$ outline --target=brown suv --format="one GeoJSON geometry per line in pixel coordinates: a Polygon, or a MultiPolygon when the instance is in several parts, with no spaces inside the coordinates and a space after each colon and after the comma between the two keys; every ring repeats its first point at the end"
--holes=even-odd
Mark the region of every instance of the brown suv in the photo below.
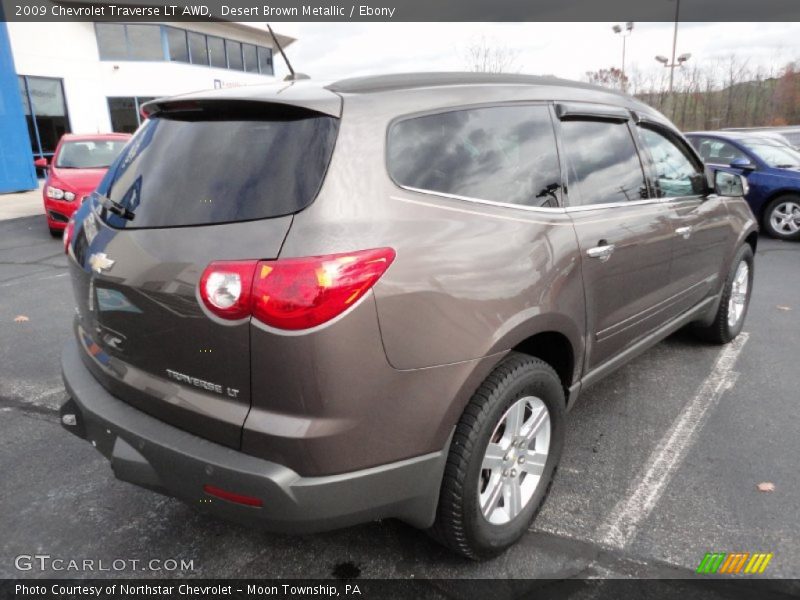
{"type": "Polygon", "coordinates": [[[751,290],[757,225],[742,195],[747,183],[737,175],[718,171],[709,184],[697,153],[661,114],[629,97],[589,85],[530,76],[431,73],[246,87],[158,100],[146,106],[149,116],[64,234],[76,300],[75,338],[63,350],[63,375],[71,399],[62,407],[62,423],[108,457],[116,477],[174,496],[218,515],[283,531],[315,531],[391,516],[428,530],[458,553],[477,558],[494,555],[520,538],[543,501],[562,450],[566,412],[585,388],[677,329],[691,324],[711,342],[728,343],[742,328],[751,290]]]}

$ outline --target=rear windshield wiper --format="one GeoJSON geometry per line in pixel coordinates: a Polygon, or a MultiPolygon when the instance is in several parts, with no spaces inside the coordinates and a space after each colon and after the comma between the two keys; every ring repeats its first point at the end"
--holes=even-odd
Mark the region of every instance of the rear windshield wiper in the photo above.
{"type": "Polygon", "coordinates": [[[109,211],[127,220],[132,220],[135,218],[135,214],[126,207],[106,196],[101,196],[101,204],[109,211]]]}

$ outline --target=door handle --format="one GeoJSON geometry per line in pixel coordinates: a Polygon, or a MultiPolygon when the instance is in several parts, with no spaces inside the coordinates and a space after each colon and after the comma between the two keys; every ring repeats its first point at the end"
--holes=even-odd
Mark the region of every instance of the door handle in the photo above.
{"type": "Polygon", "coordinates": [[[675,233],[681,236],[685,239],[689,239],[693,231],[693,226],[686,226],[675,229],[675,233]]]}
{"type": "Polygon", "coordinates": [[[594,247],[587,250],[587,256],[594,258],[598,258],[602,262],[606,262],[611,256],[615,249],[614,244],[607,244],[594,247]]]}

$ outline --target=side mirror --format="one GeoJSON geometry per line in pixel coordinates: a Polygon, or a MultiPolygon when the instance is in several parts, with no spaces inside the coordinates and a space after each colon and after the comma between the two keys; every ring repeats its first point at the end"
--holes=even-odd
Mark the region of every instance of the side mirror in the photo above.
{"type": "Polygon", "coordinates": [[[35,167],[44,169],[48,168],[49,164],[48,158],[42,157],[40,158],[39,158],[34,161],[34,165],[35,167]]]}
{"type": "Polygon", "coordinates": [[[745,158],[737,158],[730,163],[730,167],[743,170],[744,171],[751,171],[755,170],[756,166],[745,158]]]}
{"type": "Polygon", "coordinates": [[[714,187],[715,193],[721,196],[738,197],[743,197],[748,193],[749,189],[746,178],[744,176],[724,171],[718,170],[714,176],[714,187]]]}

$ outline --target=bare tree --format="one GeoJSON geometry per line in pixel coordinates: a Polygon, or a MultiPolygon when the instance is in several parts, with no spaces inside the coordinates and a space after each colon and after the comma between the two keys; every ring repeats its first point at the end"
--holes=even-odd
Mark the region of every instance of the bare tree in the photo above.
{"type": "Polygon", "coordinates": [[[482,36],[468,46],[464,52],[464,59],[467,70],[474,72],[499,73],[520,71],[517,62],[519,55],[519,50],[496,44],[482,36]]]}
{"type": "Polygon", "coordinates": [[[615,67],[611,67],[607,69],[600,69],[597,71],[592,71],[586,72],[586,77],[588,82],[605,87],[621,90],[625,90],[629,80],[625,73],[620,69],[615,67]]]}

